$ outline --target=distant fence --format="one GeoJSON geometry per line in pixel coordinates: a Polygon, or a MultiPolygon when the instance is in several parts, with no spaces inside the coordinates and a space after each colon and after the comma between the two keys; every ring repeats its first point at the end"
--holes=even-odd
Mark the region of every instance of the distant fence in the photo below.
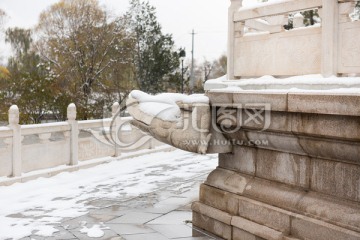
{"type": "Polygon", "coordinates": [[[127,152],[144,149],[150,149],[162,144],[151,137],[144,134],[139,130],[131,127],[128,123],[132,117],[118,117],[119,104],[115,103],[112,108],[112,118],[108,118],[96,120],[76,121],[76,107],[73,103],[69,105],[67,115],[68,120],[64,122],[51,123],[31,125],[19,125],[19,109],[15,105],[10,108],[9,113],[9,125],[0,127],[0,177],[18,177],[25,173],[37,170],[50,168],[65,165],[77,165],[79,161],[83,161],[110,156],[119,156],[123,152],[127,152]]]}

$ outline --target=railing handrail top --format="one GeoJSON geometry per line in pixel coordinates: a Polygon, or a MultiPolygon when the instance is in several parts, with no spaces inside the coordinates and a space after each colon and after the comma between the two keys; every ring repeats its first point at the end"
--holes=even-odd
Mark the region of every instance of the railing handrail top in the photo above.
{"type": "Polygon", "coordinates": [[[234,15],[234,22],[242,21],[259,18],[267,16],[271,16],[283,14],[288,13],[296,12],[322,7],[322,0],[282,0],[280,1],[275,1],[264,3],[254,4],[256,5],[242,7],[237,10],[234,15]]]}
{"type": "Polygon", "coordinates": [[[25,129],[40,128],[57,127],[68,126],[68,123],[66,122],[54,122],[50,123],[45,123],[35,124],[31,124],[21,125],[21,129],[25,129]]]}
{"type": "Polygon", "coordinates": [[[12,129],[10,127],[6,126],[1,126],[0,129],[0,137],[2,138],[11,137],[12,135],[12,129]]]}
{"type": "Polygon", "coordinates": [[[46,133],[52,133],[57,132],[70,131],[70,125],[66,122],[57,122],[53,123],[34,124],[26,125],[21,125],[21,131],[22,131],[21,135],[41,134],[46,133]]]}
{"type": "Polygon", "coordinates": [[[7,126],[0,126],[0,131],[11,131],[11,128],[7,126]]]}
{"type": "MultiPolygon", "coordinates": [[[[33,124],[21,125],[22,135],[25,135],[41,133],[51,133],[61,131],[70,131],[70,126],[68,122],[64,121],[62,122],[45,123],[37,124],[33,124]]],[[[89,128],[96,127],[109,127],[107,126],[114,119],[110,118],[106,118],[104,119],[84,120],[78,121],[79,127],[79,129],[89,128]],[[106,126],[104,125],[103,124],[103,123],[107,125],[106,126]]],[[[6,132],[10,132],[13,130],[8,126],[0,126],[0,132],[2,132],[1,136],[2,135],[7,136],[10,134],[5,134],[6,132]]],[[[132,119],[132,117],[122,117],[121,116],[120,121],[127,121],[132,119]]]]}

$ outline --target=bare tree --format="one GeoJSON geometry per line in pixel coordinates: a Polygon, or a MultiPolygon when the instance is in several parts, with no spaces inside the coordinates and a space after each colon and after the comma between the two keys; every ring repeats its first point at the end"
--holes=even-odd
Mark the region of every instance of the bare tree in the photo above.
{"type": "Polygon", "coordinates": [[[6,14],[1,8],[0,11],[0,29],[1,29],[4,23],[5,18],[6,14]]]}
{"type": "Polygon", "coordinates": [[[51,63],[51,68],[58,77],[60,87],[67,89],[70,94],[68,97],[77,104],[79,113],[81,118],[85,119],[89,118],[91,109],[89,105],[93,102],[97,94],[92,91],[94,87],[103,88],[108,76],[108,70],[120,64],[131,60],[124,58],[124,52],[129,51],[128,44],[123,43],[127,41],[131,41],[130,35],[127,31],[127,19],[123,17],[111,18],[107,12],[100,7],[97,0],[62,0],[51,6],[41,14],[39,23],[36,29],[39,37],[36,46],[43,60],[51,63]]]}
{"type": "Polygon", "coordinates": [[[211,74],[213,69],[214,63],[212,63],[206,60],[204,60],[203,64],[204,78],[204,82],[206,82],[209,78],[211,74]]]}

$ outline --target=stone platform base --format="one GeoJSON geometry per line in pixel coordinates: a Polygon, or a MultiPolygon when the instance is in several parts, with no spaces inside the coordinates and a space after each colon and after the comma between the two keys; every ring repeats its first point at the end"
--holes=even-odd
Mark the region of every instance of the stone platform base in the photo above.
{"type": "Polygon", "coordinates": [[[232,179],[223,172],[231,172],[231,171],[217,168],[209,177],[207,183],[202,185],[200,189],[200,198],[199,202],[194,202],[192,206],[193,214],[193,225],[205,230],[225,239],[244,240],[261,240],[265,239],[278,240],[293,240],[297,239],[326,240],[360,240],[359,225],[360,223],[358,206],[350,204],[335,202],[331,204],[331,200],[318,196],[313,196],[309,193],[297,190],[291,191],[286,195],[287,188],[279,185],[277,191],[269,185],[264,184],[260,191],[263,191],[263,201],[267,201],[273,198],[273,205],[257,200],[255,195],[251,188],[258,184],[263,180],[242,178],[243,184],[243,191],[236,192],[235,188],[231,189],[231,183],[235,183],[234,179],[241,180],[241,176],[237,173],[232,173],[232,179]],[[220,182],[220,171],[227,182],[228,189],[232,191],[222,190],[213,186],[215,182],[220,182]],[[311,212],[314,205],[318,208],[317,212],[311,212]],[[338,211],[343,211],[342,215],[337,215],[338,211]]]}

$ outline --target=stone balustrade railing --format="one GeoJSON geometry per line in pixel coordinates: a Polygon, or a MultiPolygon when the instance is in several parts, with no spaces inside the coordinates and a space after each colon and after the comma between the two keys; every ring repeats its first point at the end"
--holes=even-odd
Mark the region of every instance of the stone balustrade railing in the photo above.
{"type": "Polygon", "coordinates": [[[269,75],[280,77],[321,73],[324,77],[337,76],[346,76],[360,73],[360,44],[357,40],[360,36],[360,21],[355,21],[349,16],[354,11],[356,0],[289,0],[277,1],[256,5],[252,7],[242,7],[242,0],[231,0],[229,11],[228,62],[228,79],[236,79],[269,75]],[[303,22],[304,18],[301,13],[306,10],[316,10],[319,15],[318,24],[305,28],[303,22]],[[293,28],[287,31],[284,26],[288,24],[288,20],[290,13],[293,21],[293,28]]]}
{"type": "Polygon", "coordinates": [[[103,119],[80,121],[76,121],[76,107],[73,103],[69,105],[67,113],[67,122],[62,122],[28,125],[19,125],[19,110],[17,106],[12,106],[9,110],[9,122],[8,126],[0,127],[0,177],[19,177],[23,174],[37,170],[51,168],[63,165],[77,165],[80,161],[84,161],[99,158],[113,156],[119,156],[123,152],[128,152],[137,150],[153,148],[161,143],[148,136],[143,134],[140,130],[131,127],[128,123],[132,117],[118,117],[119,104],[115,103],[112,108],[112,117],[103,119]]]}

